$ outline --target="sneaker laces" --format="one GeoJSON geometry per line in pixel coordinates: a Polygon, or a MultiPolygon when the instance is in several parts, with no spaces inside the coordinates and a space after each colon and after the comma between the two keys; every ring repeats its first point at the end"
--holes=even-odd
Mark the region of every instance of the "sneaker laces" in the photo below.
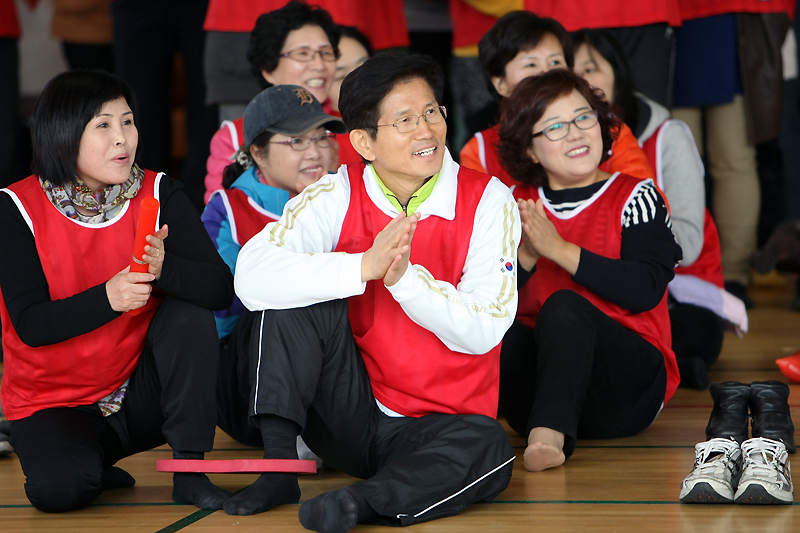
{"type": "Polygon", "coordinates": [[[778,441],[758,437],[747,440],[741,445],[744,461],[744,468],[748,467],[758,475],[770,476],[776,472],[784,473],[784,463],[780,460],[785,450],[785,445],[778,441]]]}
{"type": "Polygon", "coordinates": [[[700,471],[707,469],[712,469],[717,467],[717,463],[713,461],[716,457],[723,456],[730,456],[734,450],[738,449],[738,444],[733,440],[719,438],[715,438],[708,441],[696,444],[696,453],[695,470],[700,471]]]}

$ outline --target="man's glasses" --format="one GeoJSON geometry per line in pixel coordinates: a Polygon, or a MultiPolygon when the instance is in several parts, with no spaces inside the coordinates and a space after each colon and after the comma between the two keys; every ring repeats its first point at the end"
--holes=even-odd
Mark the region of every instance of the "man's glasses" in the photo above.
{"type": "Polygon", "coordinates": [[[406,115],[399,118],[396,123],[388,124],[378,124],[377,127],[386,126],[394,126],[399,133],[406,133],[415,130],[419,124],[420,118],[424,118],[427,123],[432,124],[442,123],[446,118],[447,115],[445,106],[439,106],[428,109],[421,115],[406,115]]]}
{"type": "Polygon", "coordinates": [[[317,50],[304,46],[290,51],[279,54],[282,57],[290,58],[296,61],[303,62],[311,62],[318,53],[323,62],[334,62],[339,58],[340,54],[339,50],[330,46],[323,46],[317,50]]]}
{"type": "Polygon", "coordinates": [[[586,130],[590,129],[598,123],[598,111],[594,110],[589,112],[583,113],[571,121],[559,122],[549,125],[542,130],[533,134],[533,138],[543,135],[550,141],[557,141],[566,137],[569,133],[571,124],[582,130],[586,130]]]}
{"type": "Polygon", "coordinates": [[[317,137],[298,137],[285,141],[269,141],[270,144],[289,145],[294,151],[304,151],[308,149],[313,141],[316,144],[318,148],[327,148],[331,146],[331,142],[336,136],[332,133],[326,133],[317,137]]]}

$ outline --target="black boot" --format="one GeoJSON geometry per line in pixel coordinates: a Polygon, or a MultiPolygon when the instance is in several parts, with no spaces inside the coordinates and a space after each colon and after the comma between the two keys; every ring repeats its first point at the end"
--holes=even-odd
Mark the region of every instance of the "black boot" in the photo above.
{"type": "Polygon", "coordinates": [[[753,437],[762,437],[783,442],[789,453],[795,453],[794,426],[792,422],[788,400],[790,392],[788,385],[779,381],[772,380],[761,382],[752,382],[749,404],[752,421],[752,429],[753,437]]]}
{"type": "Polygon", "coordinates": [[[748,439],[748,404],[751,394],[750,385],[732,381],[715,383],[709,386],[714,405],[706,430],[707,441],[713,438],[732,438],[740,444],[748,439]]]}

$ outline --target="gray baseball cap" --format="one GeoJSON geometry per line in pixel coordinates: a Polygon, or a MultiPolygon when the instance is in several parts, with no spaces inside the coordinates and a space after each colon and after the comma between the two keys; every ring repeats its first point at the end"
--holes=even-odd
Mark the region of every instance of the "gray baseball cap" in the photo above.
{"type": "Polygon", "coordinates": [[[297,135],[321,126],[335,133],[347,133],[347,129],[341,119],[326,114],[318,100],[305,88],[294,85],[280,85],[268,88],[263,91],[253,98],[247,106],[244,115],[244,137],[245,145],[248,149],[257,136],[266,131],[292,136],[297,135]]]}

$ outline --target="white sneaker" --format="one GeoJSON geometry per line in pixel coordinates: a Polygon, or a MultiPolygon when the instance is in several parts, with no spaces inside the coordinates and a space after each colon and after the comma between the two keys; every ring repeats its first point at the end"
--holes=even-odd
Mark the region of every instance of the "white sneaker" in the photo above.
{"type": "Polygon", "coordinates": [[[681,483],[680,503],[733,503],[735,487],[742,469],[742,453],[737,442],[731,439],[715,438],[695,445],[696,457],[693,470],[681,483]]]}
{"type": "Polygon", "coordinates": [[[735,503],[740,504],[793,504],[793,488],[790,465],[786,448],[782,442],[764,438],[752,438],[742,443],[742,451],[744,458],[744,467],[735,497],[735,503]]]}

